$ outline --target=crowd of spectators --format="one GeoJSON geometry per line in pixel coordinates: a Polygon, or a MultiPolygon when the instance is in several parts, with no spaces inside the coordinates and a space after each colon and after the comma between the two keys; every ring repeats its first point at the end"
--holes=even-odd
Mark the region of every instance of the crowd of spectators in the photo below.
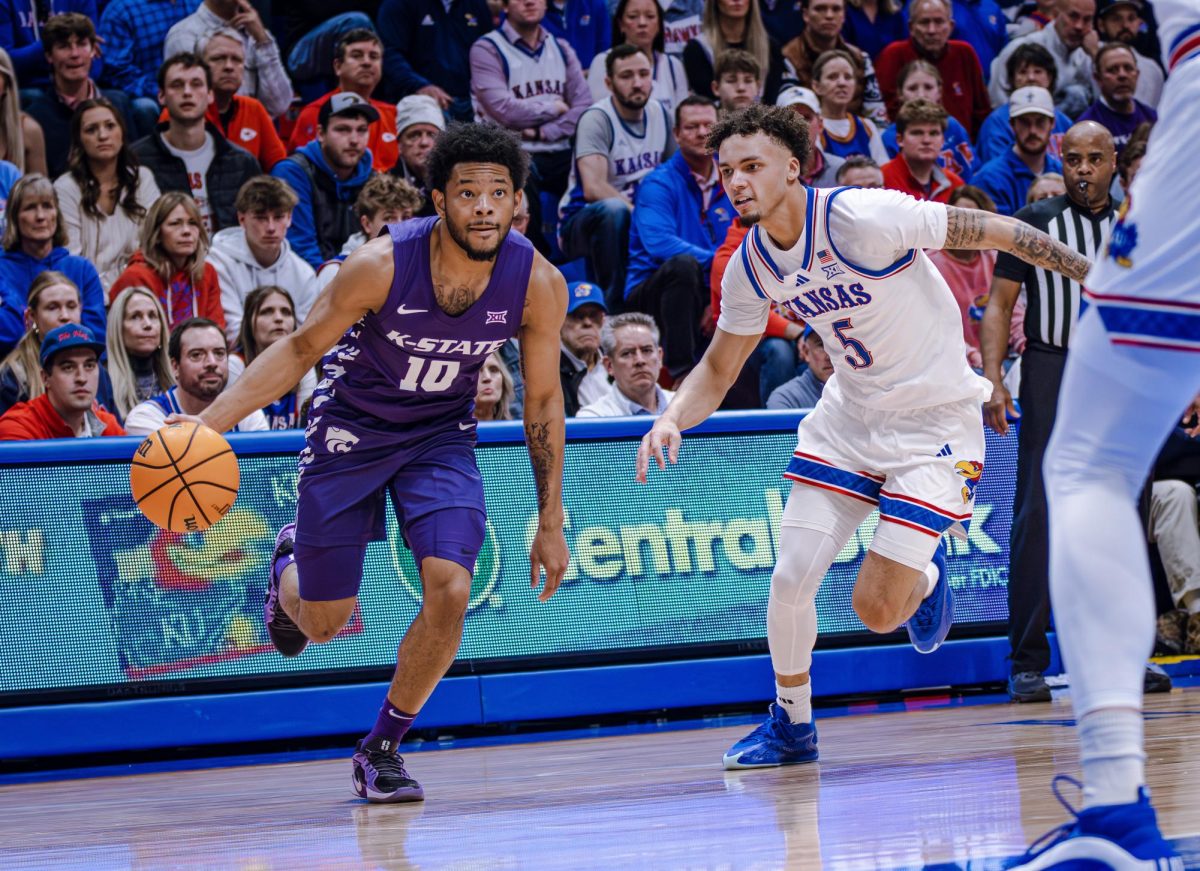
{"type": "MultiPolygon", "coordinates": [[[[236,378],[263,348],[301,323],[348,255],[391,222],[433,214],[424,165],[437,136],[454,120],[486,120],[513,130],[531,156],[533,170],[515,226],[567,273],[571,297],[562,334],[562,381],[569,415],[655,413],[704,352],[719,314],[722,272],[744,235],[704,142],[720,115],[760,101],[788,107],[809,122],[815,147],[800,176],[810,186],[889,187],[919,198],[1028,218],[1028,203],[1065,197],[1063,137],[1081,121],[1108,134],[1117,160],[1102,206],[1111,211],[1137,171],[1164,82],[1151,0],[802,0],[794,4],[742,0],[618,0],[366,0],[330,12],[311,2],[282,7],[260,0],[0,0],[0,413],[45,397],[62,360],[98,349],[94,403],[131,432],[177,407],[192,408],[236,378]],[[71,353],[46,355],[51,334],[76,324],[71,353]]],[[[831,368],[818,336],[781,308],[726,403],[728,408],[802,407],[816,400],[831,368]]],[[[999,362],[985,360],[980,327],[997,281],[1007,302],[1013,280],[995,277],[996,257],[988,252],[932,252],[960,307],[969,365],[1006,369],[1026,348],[1024,294],[1011,302],[999,362]]],[[[520,417],[522,386],[513,345],[498,352],[480,375],[480,418],[520,417]]],[[[260,416],[270,428],[303,427],[309,377],[260,416]]],[[[63,413],[79,435],[95,434],[95,424],[63,413]]]]}

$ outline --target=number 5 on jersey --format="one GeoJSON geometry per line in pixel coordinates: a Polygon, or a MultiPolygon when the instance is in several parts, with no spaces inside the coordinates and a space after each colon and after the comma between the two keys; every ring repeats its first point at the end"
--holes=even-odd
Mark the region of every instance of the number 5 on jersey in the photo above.
{"type": "Polygon", "coordinates": [[[855,369],[862,369],[867,368],[873,364],[873,357],[861,341],[847,335],[848,331],[853,327],[851,319],[846,318],[837,321],[832,324],[833,331],[843,347],[852,353],[845,354],[845,360],[855,369]]]}
{"type": "Polygon", "coordinates": [[[442,392],[450,387],[459,373],[460,365],[459,361],[428,360],[420,357],[410,356],[407,370],[398,387],[406,391],[442,392]]]}

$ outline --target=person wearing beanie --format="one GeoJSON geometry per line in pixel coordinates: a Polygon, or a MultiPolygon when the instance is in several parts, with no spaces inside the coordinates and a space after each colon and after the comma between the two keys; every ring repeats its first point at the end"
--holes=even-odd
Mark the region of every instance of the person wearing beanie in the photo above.
{"type": "Polygon", "coordinates": [[[412,94],[401,99],[396,105],[396,130],[400,156],[390,173],[409,183],[420,192],[423,198],[423,207],[414,215],[418,217],[432,216],[434,211],[425,176],[426,161],[438,135],[445,130],[446,123],[441,108],[433,97],[422,94],[412,94]]]}

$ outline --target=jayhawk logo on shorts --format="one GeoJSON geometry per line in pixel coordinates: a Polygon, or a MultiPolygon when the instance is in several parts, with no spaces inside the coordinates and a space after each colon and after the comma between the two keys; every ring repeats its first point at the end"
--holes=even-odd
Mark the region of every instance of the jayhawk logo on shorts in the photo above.
{"type": "Polygon", "coordinates": [[[1132,267],[1131,253],[1137,244],[1138,238],[1136,225],[1125,221],[1130,202],[1128,197],[1120,206],[1117,219],[1113,226],[1112,232],[1105,252],[1120,266],[1127,268],[1132,267]]]}
{"type": "Polygon", "coordinates": [[[955,464],[955,471],[964,478],[964,485],[961,491],[962,499],[964,504],[969,503],[973,497],[974,493],[982,474],[983,464],[976,461],[960,461],[955,464]]]}

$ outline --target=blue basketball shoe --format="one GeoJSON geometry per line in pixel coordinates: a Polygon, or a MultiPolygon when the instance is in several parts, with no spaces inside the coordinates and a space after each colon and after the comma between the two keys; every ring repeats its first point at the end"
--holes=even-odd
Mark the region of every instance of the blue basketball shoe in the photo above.
{"type": "Polygon", "coordinates": [[[1076,811],[1059,791],[1059,783],[1065,782],[1082,789],[1082,785],[1072,778],[1059,774],[1051,784],[1055,796],[1075,819],[1039,838],[1012,868],[1027,871],[1058,869],[1077,871],[1112,869],[1119,871],[1185,871],[1183,860],[1159,832],[1155,811],[1145,787],[1140,789],[1138,801],[1129,804],[1100,806],[1076,811]]]}
{"type": "Polygon", "coordinates": [[[921,602],[916,611],[906,624],[910,640],[917,652],[931,653],[937,650],[945,640],[953,622],[954,608],[954,595],[950,586],[946,560],[946,544],[943,536],[931,560],[938,569],[939,576],[933,591],[921,602]]]}
{"type": "Polygon", "coordinates": [[[309,640],[286,613],[283,609],[280,601],[279,592],[282,572],[290,562],[294,549],[295,523],[283,527],[278,534],[272,559],[267,593],[264,604],[264,618],[268,636],[275,647],[284,657],[297,657],[306,647],[309,640]]]}
{"type": "Polygon", "coordinates": [[[747,736],[733,745],[723,758],[724,769],[742,769],[778,766],[811,762],[818,758],[817,733],[814,721],[804,724],[792,724],[786,711],[776,704],[771,704],[769,718],[747,736]]]}

